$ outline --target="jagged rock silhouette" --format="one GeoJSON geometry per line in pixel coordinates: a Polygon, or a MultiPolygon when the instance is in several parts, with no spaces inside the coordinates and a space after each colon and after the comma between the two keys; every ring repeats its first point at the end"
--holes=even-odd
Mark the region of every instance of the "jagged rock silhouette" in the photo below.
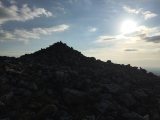
{"type": "Polygon", "coordinates": [[[127,65],[122,65],[113,63],[109,60],[105,62],[97,60],[93,57],[87,57],[83,55],[78,51],[74,50],[72,47],[68,47],[65,43],[58,42],[45,49],[42,49],[32,54],[28,54],[24,55],[19,58],[0,57],[0,117],[1,120],[51,120],[160,120],[160,106],[159,102],[160,84],[160,78],[152,73],[149,73],[144,69],[127,65]]]}

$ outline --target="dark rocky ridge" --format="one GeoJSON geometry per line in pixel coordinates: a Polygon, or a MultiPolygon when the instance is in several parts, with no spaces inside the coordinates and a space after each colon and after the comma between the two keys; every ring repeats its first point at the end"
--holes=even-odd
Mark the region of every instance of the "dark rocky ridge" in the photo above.
{"type": "Polygon", "coordinates": [[[143,69],[138,69],[137,67],[133,67],[129,65],[123,65],[115,64],[110,61],[104,62],[97,60],[93,57],[86,57],[79,52],[61,42],[58,42],[47,48],[36,52],[32,54],[25,55],[18,58],[0,57],[0,112],[0,120],[50,120],[160,120],[160,106],[159,102],[160,84],[160,78],[151,73],[147,73],[147,71],[143,69]]]}

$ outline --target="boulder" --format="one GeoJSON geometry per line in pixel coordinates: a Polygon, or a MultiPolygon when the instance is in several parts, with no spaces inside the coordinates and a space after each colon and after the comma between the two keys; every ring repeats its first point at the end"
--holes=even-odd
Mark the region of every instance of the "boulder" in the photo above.
{"type": "Polygon", "coordinates": [[[129,113],[126,113],[122,115],[126,120],[145,120],[145,118],[141,116],[137,113],[133,112],[129,113]]]}
{"type": "Polygon", "coordinates": [[[109,93],[118,95],[124,92],[124,90],[120,85],[116,84],[112,84],[114,83],[110,84],[107,84],[103,85],[109,92],[109,93]]]}
{"type": "Polygon", "coordinates": [[[125,94],[121,94],[119,97],[119,100],[127,107],[129,107],[135,105],[137,102],[133,96],[134,95],[132,95],[128,93],[123,93],[125,94]]]}
{"type": "Polygon", "coordinates": [[[56,113],[58,109],[55,105],[49,104],[51,105],[47,105],[38,112],[33,118],[35,120],[43,120],[47,118],[47,117],[51,115],[54,116],[56,113]]]}
{"type": "Polygon", "coordinates": [[[148,97],[148,96],[143,89],[138,89],[140,90],[135,90],[133,93],[134,96],[138,99],[144,99],[148,97]]]}
{"type": "Polygon", "coordinates": [[[14,95],[14,92],[12,91],[0,97],[0,101],[3,101],[11,99],[14,95]]]}
{"type": "Polygon", "coordinates": [[[4,84],[9,80],[3,76],[0,76],[0,86],[4,84]]]}
{"type": "Polygon", "coordinates": [[[64,101],[68,104],[80,104],[81,102],[81,104],[85,102],[86,98],[86,94],[87,95],[85,92],[83,92],[76,90],[72,89],[64,88],[63,93],[64,101]]]}
{"type": "Polygon", "coordinates": [[[117,109],[115,107],[111,102],[107,101],[102,101],[98,103],[97,103],[94,105],[95,109],[104,114],[105,113],[111,110],[117,109]]]}

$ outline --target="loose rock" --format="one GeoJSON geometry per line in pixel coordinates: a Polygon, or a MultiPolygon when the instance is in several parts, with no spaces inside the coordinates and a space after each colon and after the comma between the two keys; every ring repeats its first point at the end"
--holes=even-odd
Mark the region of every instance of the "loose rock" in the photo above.
{"type": "Polygon", "coordinates": [[[34,53],[24,55],[18,58],[0,56],[0,120],[160,120],[160,78],[152,73],[148,73],[145,69],[140,68],[130,65],[116,64],[110,61],[104,62],[93,57],[86,57],[79,52],[69,47],[64,43],[58,42],[45,49],[42,49],[34,53]]]}

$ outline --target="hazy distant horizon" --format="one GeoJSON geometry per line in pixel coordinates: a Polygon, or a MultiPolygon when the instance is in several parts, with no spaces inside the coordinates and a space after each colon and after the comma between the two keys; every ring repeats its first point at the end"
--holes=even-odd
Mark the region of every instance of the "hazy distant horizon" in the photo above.
{"type": "Polygon", "coordinates": [[[156,75],[159,76],[160,76],[160,68],[143,68],[145,69],[149,72],[151,72],[156,75]]]}

